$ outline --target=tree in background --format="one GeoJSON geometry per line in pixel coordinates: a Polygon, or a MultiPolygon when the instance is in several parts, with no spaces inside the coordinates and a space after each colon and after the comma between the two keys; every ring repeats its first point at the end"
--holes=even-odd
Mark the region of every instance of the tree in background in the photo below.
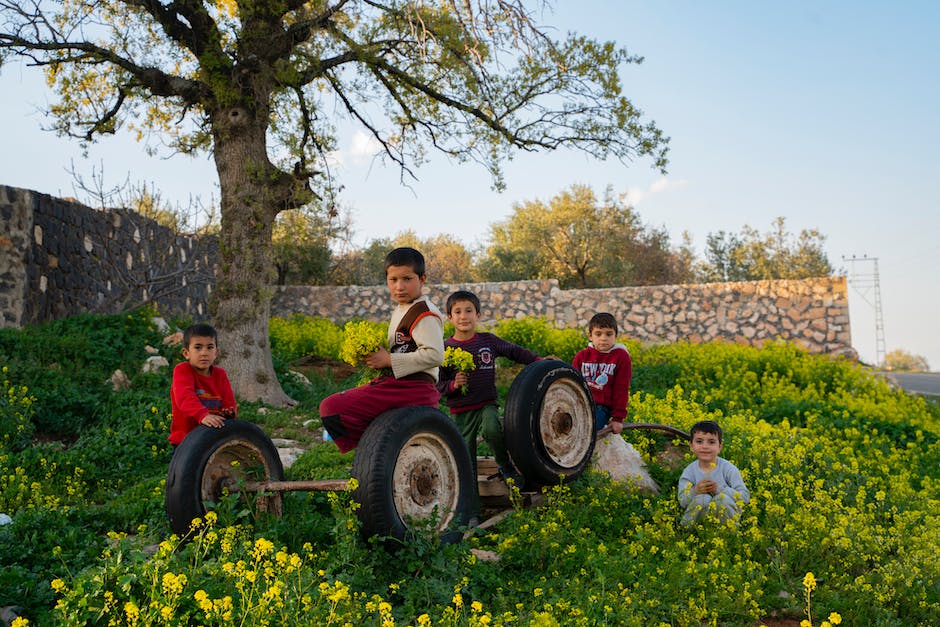
{"type": "Polygon", "coordinates": [[[545,3],[519,0],[422,1],[304,0],[261,2],[243,0],[95,1],[0,0],[0,61],[16,55],[44,68],[59,100],[50,109],[55,131],[88,142],[123,129],[165,142],[172,150],[190,154],[211,149],[219,178],[221,198],[220,266],[210,309],[226,350],[223,359],[239,398],[278,404],[291,403],[275,377],[270,351],[268,324],[274,271],[272,235],[277,214],[309,205],[328,212],[332,202],[327,156],[337,145],[336,123],[341,116],[362,128],[379,144],[385,158],[409,176],[432,146],[460,162],[475,161],[489,169],[498,188],[503,186],[500,164],[516,150],[575,148],[600,159],[649,157],[656,168],[665,169],[668,139],[623,95],[619,75],[624,65],[642,61],[610,42],[601,43],[570,32],[559,40],[537,20],[545,3]]]}
{"type": "Polygon", "coordinates": [[[884,358],[883,365],[883,370],[905,372],[929,372],[929,366],[926,358],[920,355],[916,355],[902,349],[895,349],[887,353],[884,358]]]}
{"type": "Polygon", "coordinates": [[[366,285],[385,284],[384,258],[388,251],[396,247],[408,246],[418,249],[425,256],[429,282],[437,284],[470,282],[474,280],[473,267],[473,256],[470,250],[454,236],[449,234],[440,234],[427,238],[421,238],[412,230],[406,230],[397,234],[394,238],[382,238],[371,240],[365,248],[337,258],[335,277],[338,283],[366,285]]]}
{"type": "Polygon", "coordinates": [[[490,244],[477,272],[486,280],[499,281],[538,278],[557,278],[561,287],[596,287],[670,283],[682,280],[690,273],[682,267],[689,263],[688,251],[680,256],[670,249],[669,237],[664,228],[658,229],[644,226],[634,209],[607,189],[603,201],[599,203],[591,187],[576,184],[556,195],[546,203],[537,199],[515,204],[511,216],[504,221],[491,225],[490,244]]]}
{"type": "Polygon", "coordinates": [[[277,216],[272,233],[273,249],[273,259],[276,271],[276,285],[293,285],[304,284],[323,285],[328,281],[332,256],[330,245],[335,228],[318,212],[302,208],[285,211],[277,216]]]}
{"type": "Polygon", "coordinates": [[[697,274],[700,280],[707,282],[782,279],[797,279],[832,275],[833,269],[823,248],[825,237],[817,229],[802,230],[796,239],[786,229],[785,218],[779,216],[773,224],[771,230],[763,235],[746,224],[739,235],[724,232],[710,233],[707,238],[705,260],[698,268],[697,274]]]}

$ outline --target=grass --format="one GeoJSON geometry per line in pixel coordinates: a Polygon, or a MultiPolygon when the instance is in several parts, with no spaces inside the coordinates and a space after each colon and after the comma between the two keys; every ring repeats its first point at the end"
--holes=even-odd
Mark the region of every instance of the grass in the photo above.
{"type": "MultiPolygon", "coordinates": [[[[350,493],[292,493],[285,495],[283,517],[271,516],[234,497],[226,498],[202,521],[192,542],[182,543],[168,532],[163,510],[164,479],[169,458],[169,374],[139,375],[148,344],[175,363],[178,349],[164,346],[146,311],[122,316],[79,317],[45,326],[0,332],[0,355],[5,389],[0,411],[0,510],[13,520],[0,528],[0,606],[19,605],[26,624],[374,625],[777,625],[800,620],[858,625],[933,625],[940,614],[940,409],[936,401],[907,396],[854,364],[807,354],[788,344],[772,344],[761,349],[723,344],[645,347],[630,342],[635,368],[630,419],[687,428],[699,418],[716,418],[726,430],[725,455],[740,468],[753,497],[736,525],[707,524],[683,529],[674,490],[680,468],[691,459],[680,444],[658,433],[625,432],[663,489],[659,496],[644,494],[591,472],[572,484],[547,489],[543,507],[517,510],[493,529],[476,531],[464,542],[445,547],[425,535],[391,553],[361,539],[350,493]],[[114,392],[105,382],[117,367],[130,374],[131,388],[114,392]]],[[[322,396],[352,385],[358,375],[332,366],[341,333],[300,317],[275,326],[276,368],[286,390],[300,403],[287,411],[243,403],[242,417],[259,423],[270,436],[295,439],[307,450],[287,472],[294,479],[347,478],[353,457],[320,440],[316,409],[322,396]],[[307,342],[304,328],[315,328],[330,342],[307,342]],[[309,385],[289,374],[291,367],[305,371],[309,385]]],[[[550,344],[551,334],[537,331],[540,321],[529,321],[515,329],[550,344]]],[[[517,370],[501,368],[502,393],[517,370]]]]}

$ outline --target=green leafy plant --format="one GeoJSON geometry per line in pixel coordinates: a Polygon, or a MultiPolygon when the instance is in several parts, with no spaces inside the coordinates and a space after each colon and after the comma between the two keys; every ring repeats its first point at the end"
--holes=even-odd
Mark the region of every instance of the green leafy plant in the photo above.
{"type": "MultiPolygon", "coordinates": [[[[473,529],[464,541],[447,547],[420,536],[391,554],[360,538],[356,504],[349,493],[287,493],[281,517],[244,515],[236,498],[207,515],[189,544],[172,537],[165,522],[163,484],[172,450],[166,440],[169,422],[169,373],[133,376],[129,390],[94,392],[98,402],[89,427],[67,438],[35,421],[33,437],[0,450],[0,511],[13,519],[0,527],[0,606],[19,605],[31,624],[241,624],[472,625],[573,624],[754,626],[773,615],[781,619],[888,626],[931,625],[940,611],[936,492],[940,481],[940,405],[893,390],[861,367],[779,343],[757,348],[726,344],[645,346],[630,343],[635,369],[629,419],[687,428],[704,417],[719,421],[725,432],[723,455],[739,466],[753,497],[735,526],[712,524],[683,529],[674,491],[679,471],[692,459],[685,442],[656,432],[624,432],[660,485],[661,494],[646,494],[591,469],[573,483],[545,488],[541,507],[525,508],[519,498],[512,513],[491,529],[473,529]],[[806,573],[819,583],[807,598],[806,573]]],[[[263,413],[257,403],[242,403],[243,417],[259,421],[271,434],[288,428],[302,435],[321,398],[345,384],[311,372],[311,386],[294,409],[263,413]]],[[[348,479],[353,456],[313,437],[287,474],[289,479],[348,479]]],[[[4,330],[2,345],[13,355],[49,332],[44,329],[4,330]]],[[[45,401],[10,363],[8,375],[16,398],[25,384],[38,416],[45,401]]],[[[69,343],[59,355],[52,343],[42,362],[68,364],[69,343]]],[[[144,346],[152,336],[143,324],[127,346],[144,346]]],[[[544,320],[517,325],[536,335],[544,320]]],[[[19,365],[34,367],[35,363],[20,354],[19,365]]],[[[560,352],[546,338],[545,353],[560,352]]]]}

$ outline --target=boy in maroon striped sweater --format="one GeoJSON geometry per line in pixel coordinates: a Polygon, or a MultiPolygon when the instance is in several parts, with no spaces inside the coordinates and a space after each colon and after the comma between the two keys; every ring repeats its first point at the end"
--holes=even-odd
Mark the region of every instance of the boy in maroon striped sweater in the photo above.
{"type": "Polygon", "coordinates": [[[499,466],[501,476],[505,479],[512,479],[521,490],[524,486],[524,479],[514,467],[506,448],[498,406],[498,395],[495,381],[497,357],[506,357],[518,363],[528,364],[540,359],[536,354],[522,347],[502,339],[492,333],[477,332],[476,328],[480,317],[481,305],[479,298],[472,292],[462,290],[451,293],[446,302],[446,312],[455,329],[453,336],[444,342],[445,346],[463,349],[473,356],[475,368],[469,372],[458,372],[448,367],[442,367],[437,386],[467,444],[476,471],[477,437],[481,432],[499,466]]]}

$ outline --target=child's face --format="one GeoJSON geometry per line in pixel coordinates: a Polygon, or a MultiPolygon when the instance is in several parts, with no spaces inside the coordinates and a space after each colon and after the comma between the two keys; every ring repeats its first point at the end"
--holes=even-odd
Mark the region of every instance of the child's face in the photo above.
{"type": "Polygon", "coordinates": [[[722,443],[720,442],[717,434],[706,433],[702,432],[697,432],[692,435],[690,445],[691,449],[700,463],[715,464],[718,456],[722,448],[722,443]]]}
{"type": "Polygon", "coordinates": [[[607,352],[611,350],[616,342],[616,335],[614,329],[602,327],[595,327],[590,330],[589,337],[595,348],[601,352],[607,352]]]}
{"type": "Polygon", "coordinates": [[[453,304],[449,313],[448,317],[455,327],[456,332],[465,335],[473,333],[479,320],[479,315],[473,303],[469,301],[458,301],[453,304]]]}
{"type": "Polygon", "coordinates": [[[422,295],[422,287],[425,282],[425,275],[418,275],[411,266],[389,265],[386,270],[387,283],[393,300],[400,304],[407,304],[412,302],[422,295]]]}
{"type": "Polygon", "coordinates": [[[191,336],[188,347],[182,349],[183,356],[198,373],[203,375],[208,376],[211,367],[218,357],[218,348],[216,342],[212,337],[200,336],[191,336]]]}

